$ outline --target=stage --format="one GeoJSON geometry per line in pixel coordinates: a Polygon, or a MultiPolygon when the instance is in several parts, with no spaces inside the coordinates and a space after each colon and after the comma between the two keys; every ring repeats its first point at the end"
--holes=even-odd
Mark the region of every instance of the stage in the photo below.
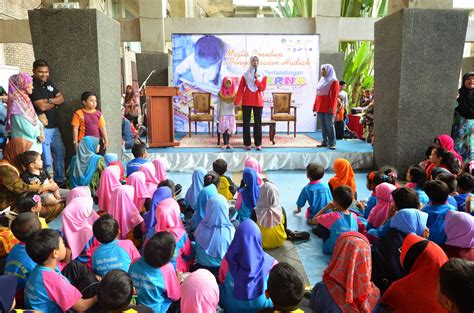
{"type": "MultiPolygon", "coordinates": [[[[335,159],[342,158],[349,160],[355,170],[363,170],[372,168],[374,163],[373,152],[373,147],[369,144],[357,139],[343,140],[337,140],[337,150],[330,150],[326,148],[315,148],[321,138],[321,131],[310,133],[297,133],[298,139],[296,146],[292,141],[293,135],[288,136],[284,133],[277,133],[275,137],[276,143],[274,147],[268,140],[268,133],[263,133],[263,150],[259,152],[254,149],[247,151],[242,148],[236,147],[230,150],[224,150],[217,146],[217,137],[205,134],[192,135],[191,139],[202,138],[202,147],[198,143],[187,140],[187,133],[179,133],[175,136],[177,141],[183,142],[183,146],[163,148],[148,148],[149,159],[162,158],[167,159],[167,171],[191,172],[197,167],[212,168],[212,162],[219,158],[226,160],[229,171],[236,172],[241,171],[246,158],[250,156],[255,158],[261,162],[264,171],[277,170],[287,170],[304,169],[308,163],[320,163],[327,169],[331,168],[335,159]]],[[[128,161],[134,157],[129,150],[124,153],[123,160],[128,161]]],[[[234,137],[230,143],[237,146],[239,139],[234,137]]]]}

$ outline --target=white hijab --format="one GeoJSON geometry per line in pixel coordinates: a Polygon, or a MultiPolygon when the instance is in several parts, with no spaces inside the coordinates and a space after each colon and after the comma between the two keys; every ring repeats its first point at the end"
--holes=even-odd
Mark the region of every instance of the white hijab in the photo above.
{"type": "Polygon", "coordinates": [[[253,59],[257,57],[258,58],[257,56],[251,56],[250,58],[250,62],[249,67],[245,73],[243,75],[246,81],[247,87],[250,91],[254,92],[258,91],[258,88],[255,83],[255,69],[252,65],[252,63],[253,59]]]}
{"type": "Polygon", "coordinates": [[[335,70],[331,64],[323,64],[320,69],[325,69],[327,73],[326,77],[321,76],[317,86],[317,95],[319,96],[328,95],[330,91],[331,86],[333,82],[338,80],[336,76],[335,70]]]}
{"type": "Polygon", "coordinates": [[[281,223],[283,214],[281,205],[280,204],[280,200],[279,193],[275,185],[266,181],[261,188],[255,211],[257,219],[257,223],[266,228],[272,228],[277,225],[281,223]]]}

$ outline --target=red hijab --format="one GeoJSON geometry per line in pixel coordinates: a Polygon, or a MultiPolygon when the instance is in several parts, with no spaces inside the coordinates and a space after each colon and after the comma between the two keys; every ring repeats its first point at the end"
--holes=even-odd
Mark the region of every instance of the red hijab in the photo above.
{"type": "Polygon", "coordinates": [[[437,288],[439,276],[439,269],[448,259],[446,255],[440,247],[434,243],[412,233],[406,236],[401,249],[400,261],[407,275],[392,284],[382,297],[381,302],[391,307],[394,311],[399,312],[413,313],[418,312],[443,313],[447,312],[437,301],[437,288]]]}
{"type": "Polygon", "coordinates": [[[461,165],[463,161],[462,156],[457,153],[454,148],[454,140],[450,136],[446,134],[442,134],[442,135],[437,136],[435,140],[438,140],[440,147],[452,153],[461,163],[461,165]]]}
{"type": "Polygon", "coordinates": [[[369,242],[365,236],[357,232],[345,232],[339,236],[336,242],[331,262],[325,270],[323,276],[323,280],[331,296],[343,313],[350,312],[372,312],[378,302],[380,295],[380,291],[371,281],[372,266],[371,255],[371,250],[369,242]]]}

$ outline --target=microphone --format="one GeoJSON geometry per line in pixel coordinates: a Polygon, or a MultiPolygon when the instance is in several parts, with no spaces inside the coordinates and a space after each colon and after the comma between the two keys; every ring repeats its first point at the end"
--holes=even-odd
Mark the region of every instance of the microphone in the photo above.
{"type": "Polygon", "coordinates": [[[255,67],[254,75],[256,75],[257,71],[257,67],[255,67]]]}

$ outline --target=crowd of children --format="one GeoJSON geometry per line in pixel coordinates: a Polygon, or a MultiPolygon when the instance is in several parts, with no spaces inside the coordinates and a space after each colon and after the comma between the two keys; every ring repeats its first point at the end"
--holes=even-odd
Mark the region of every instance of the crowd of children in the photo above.
{"type": "MultiPolygon", "coordinates": [[[[221,159],[214,161],[212,172],[197,167],[192,174],[192,183],[184,197],[180,197],[181,187],[168,178],[164,159],[148,160],[145,145],[138,143],[131,149],[134,157],[126,166],[126,179],[122,166],[108,159],[94,198],[89,186],[77,186],[64,195],[59,188],[51,193],[37,191],[24,193],[16,199],[15,208],[17,215],[9,225],[16,242],[6,257],[4,275],[0,276],[1,312],[9,312],[15,308],[25,308],[43,312],[87,311],[92,312],[257,312],[303,312],[299,307],[305,293],[304,280],[292,265],[279,262],[265,251],[281,247],[285,240],[309,239],[309,233],[292,231],[287,228],[287,211],[282,207],[278,187],[264,176],[259,161],[249,158],[245,163],[240,189],[227,174],[227,163],[221,159]],[[61,230],[52,230],[40,216],[42,202],[66,201],[61,230]],[[97,213],[93,202],[99,204],[97,213]]],[[[312,232],[323,241],[322,252],[333,256],[320,281],[312,289],[309,306],[315,312],[472,312],[474,308],[472,297],[474,273],[474,217],[471,208],[471,191],[474,187],[473,164],[464,164],[449,148],[449,139],[440,135],[428,152],[428,160],[409,167],[406,184],[402,187],[395,169],[388,167],[367,174],[367,188],[373,193],[369,199],[358,200],[355,175],[350,162],[339,158],[333,163],[334,176],[326,183],[322,182],[325,172],[322,165],[310,163],[306,167],[307,185],[303,186],[293,213],[298,214],[304,210],[307,223],[313,226],[312,232]]],[[[50,178],[43,171],[38,153],[29,151],[19,156],[25,170],[20,177],[26,181],[36,180],[44,184],[50,178]]]]}

